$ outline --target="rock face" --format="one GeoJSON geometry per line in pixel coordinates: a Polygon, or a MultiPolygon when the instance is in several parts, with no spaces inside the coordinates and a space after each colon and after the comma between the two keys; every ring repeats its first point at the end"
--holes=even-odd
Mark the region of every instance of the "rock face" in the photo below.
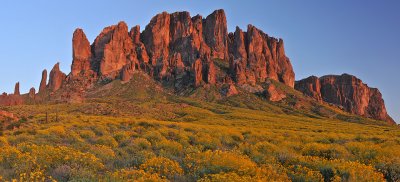
{"type": "Polygon", "coordinates": [[[227,23],[225,14],[224,10],[220,9],[215,11],[211,14],[207,16],[204,22],[204,28],[203,32],[205,39],[206,44],[211,48],[211,54],[212,58],[215,58],[224,59],[228,57],[228,44],[227,39],[228,41],[227,23]]]}
{"type": "MultiPolygon", "coordinates": [[[[264,33],[253,26],[248,26],[248,32],[242,32],[238,27],[234,34],[228,34],[226,18],[225,14],[223,10],[217,10],[204,19],[199,15],[193,17],[187,12],[178,12],[170,14],[164,12],[155,16],[146,27],[140,38],[143,42],[149,57],[152,68],[150,74],[158,80],[165,81],[173,81],[178,90],[186,81],[181,80],[192,80],[192,85],[197,86],[204,84],[218,84],[215,68],[215,60],[226,61],[230,60],[230,70],[227,74],[231,76],[236,83],[241,84],[247,83],[254,84],[258,82],[265,82],[268,77],[284,83],[292,87],[294,86],[294,73],[289,60],[285,55],[283,41],[269,37],[264,33]],[[187,70],[187,73],[181,70],[187,70]],[[177,59],[179,53],[180,58],[177,59]]],[[[138,41],[137,30],[133,29],[131,34],[132,40],[138,41]]]]}
{"type": "Polygon", "coordinates": [[[141,34],[140,31],[140,26],[136,25],[135,27],[132,27],[129,33],[130,36],[133,41],[133,45],[134,44],[137,56],[138,61],[139,59],[139,64],[136,63],[135,67],[139,69],[141,69],[145,71],[149,71],[148,70],[149,57],[144,44],[140,39],[141,34]]]}
{"type": "Polygon", "coordinates": [[[105,28],[101,33],[95,40],[92,46],[92,50],[94,57],[92,64],[93,64],[92,68],[100,74],[103,78],[107,77],[113,79],[120,75],[121,69],[127,64],[133,62],[137,62],[136,53],[134,50],[133,42],[128,32],[128,28],[125,22],[120,22],[116,25],[111,26],[105,28]]]}
{"type": "Polygon", "coordinates": [[[9,95],[5,93],[4,92],[1,96],[0,94],[0,105],[6,106],[19,105],[23,104],[24,102],[23,98],[21,98],[23,97],[19,95],[15,95],[13,94],[9,95]]]}
{"type": "Polygon", "coordinates": [[[308,96],[315,98],[316,100],[321,102],[322,101],[321,90],[321,86],[319,78],[315,76],[311,76],[309,77],[304,79],[296,82],[295,87],[296,90],[298,90],[308,96]]]}
{"type": "Polygon", "coordinates": [[[135,69],[135,65],[131,63],[132,64],[128,64],[123,67],[121,74],[121,80],[124,81],[129,81],[131,79],[133,72],[134,74],[135,69]]]}
{"type": "Polygon", "coordinates": [[[34,99],[35,97],[36,92],[35,88],[32,87],[29,91],[28,96],[30,97],[28,98],[34,99]]]}
{"type": "Polygon", "coordinates": [[[276,88],[274,84],[268,84],[266,89],[265,90],[265,95],[267,99],[273,102],[281,101],[282,99],[286,98],[286,95],[281,91],[276,88]]]}
{"type": "Polygon", "coordinates": [[[19,96],[20,94],[20,83],[18,82],[15,84],[14,95],[19,96]]]}
{"type": "Polygon", "coordinates": [[[40,84],[39,88],[39,92],[42,92],[46,90],[47,84],[47,71],[45,68],[42,72],[42,75],[40,84]]]}
{"type": "Polygon", "coordinates": [[[369,87],[360,80],[354,76],[345,74],[339,76],[333,75],[324,76],[318,79],[317,77],[310,77],[297,82],[295,88],[307,95],[313,97],[318,100],[321,99],[325,102],[341,106],[348,112],[370,118],[386,121],[390,123],[394,123],[393,119],[388,115],[385,106],[382,96],[378,89],[369,87]]]}
{"type": "Polygon", "coordinates": [[[195,74],[193,75],[194,79],[194,85],[197,87],[201,85],[203,80],[203,74],[202,76],[203,71],[202,64],[200,59],[197,59],[193,64],[192,70],[194,71],[191,71],[195,74]]]}
{"type": "Polygon", "coordinates": [[[237,27],[234,34],[230,34],[229,39],[230,69],[234,80],[239,84],[249,83],[253,85],[258,82],[265,82],[267,78],[269,78],[283,83],[293,88],[294,86],[295,75],[289,59],[286,57],[284,49],[284,44],[282,39],[277,39],[270,37],[262,31],[251,25],[249,25],[246,33],[237,27]]]}
{"type": "Polygon", "coordinates": [[[168,59],[169,53],[170,31],[169,32],[170,24],[170,15],[166,12],[162,12],[164,13],[159,14],[152,18],[150,22],[146,27],[143,33],[142,32],[143,39],[147,52],[149,52],[149,56],[151,57],[150,61],[153,66],[154,66],[163,61],[168,59]]]}
{"type": "Polygon", "coordinates": [[[167,72],[168,66],[170,37],[170,15],[164,11],[163,13],[159,14],[152,18],[150,22],[146,27],[141,36],[142,36],[143,42],[150,57],[150,63],[154,68],[154,73],[152,73],[156,78],[161,79],[167,76],[167,72]]]}
{"type": "Polygon", "coordinates": [[[50,73],[48,88],[52,91],[54,92],[60,89],[62,85],[66,78],[66,75],[62,72],[61,72],[59,67],[59,63],[56,63],[50,73]]]}
{"type": "Polygon", "coordinates": [[[200,85],[205,83],[210,84],[215,84],[214,66],[210,58],[210,49],[203,39],[203,19],[199,15],[192,18],[188,12],[178,12],[170,14],[163,12],[163,13],[156,15],[146,27],[141,37],[145,46],[150,59],[150,64],[153,68],[150,74],[156,79],[165,82],[172,84],[178,90],[188,85],[200,86],[200,85]]]}
{"type": "Polygon", "coordinates": [[[73,34],[73,38],[72,42],[73,48],[73,60],[71,68],[71,73],[74,77],[79,75],[79,74],[87,72],[91,70],[91,63],[90,65],[91,57],[91,51],[90,44],[83,30],[78,28],[73,34]]]}
{"type": "Polygon", "coordinates": [[[227,84],[222,87],[222,91],[221,91],[223,95],[225,95],[227,97],[233,96],[239,94],[239,93],[235,86],[233,85],[235,84],[230,83],[228,84],[227,84]]]}

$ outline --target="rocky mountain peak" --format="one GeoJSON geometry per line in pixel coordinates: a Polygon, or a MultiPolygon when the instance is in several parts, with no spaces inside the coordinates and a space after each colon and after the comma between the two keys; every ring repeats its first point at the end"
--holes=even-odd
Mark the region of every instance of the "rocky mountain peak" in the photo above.
{"type": "Polygon", "coordinates": [[[44,92],[42,91],[46,90],[47,84],[47,71],[45,68],[42,72],[42,75],[40,84],[39,88],[39,92],[44,92]]]}
{"type": "Polygon", "coordinates": [[[91,51],[90,44],[85,34],[82,29],[78,28],[78,30],[77,28],[73,34],[72,44],[73,46],[72,52],[73,50],[73,59],[71,67],[71,73],[73,77],[77,77],[80,73],[89,71],[91,68],[90,62],[91,60],[91,51]]]}
{"type": "Polygon", "coordinates": [[[20,84],[18,81],[15,85],[14,94],[15,95],[19,96],[20,94],[20,84]]]}
{"type": "Polygon", "coordinates": [[[54,92],[60,89],[66,78],[66,74],[60,71],[59,64],[60,63],[56,63],[52,69],[50,73],[48,86],[47,86],[50,90],[54,92]]]}

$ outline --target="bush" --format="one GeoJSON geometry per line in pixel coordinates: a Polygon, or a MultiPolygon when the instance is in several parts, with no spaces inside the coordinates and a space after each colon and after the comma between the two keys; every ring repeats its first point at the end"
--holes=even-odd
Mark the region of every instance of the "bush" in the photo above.
{"type": "Polygon", "coordinates": [[[95,137],[97,135],[91,130],[83,130],[79,131],[80,138],[81,137],[85,139],[91,139],[95,137]]]}
{"type": "Polygon", "coordinates": [[[157,142],[155,147],[157,152],[161,155],[163,155],[166,157],[178,157],[182,155],[182,152],[183,148],[181,144],[177,142],[168,140],[163,140],[159,142],[157,142]]]}
{"type": "Polygon", "coordinates": [[[125,182],[125,181],[130,182],[155,182],[168,182],[168,180],[163,178],[159,177],[159,175],[155,173],[150,173],[143,170],[125,169],[121,169],[123,170],[120,170],[111,174],[108,174],[108,181],[125,182]]]}
{"type": "Polygon", "coordinates": [[[143,138],[137,138],[133,140],[132,139],[131,145],[138,147],[138,150],[146,150],[151,148],[151,144],[147,139],[143,138]]]}
{"type": "Polygon", "coordinates": [[[0,148],[3,147],[5,147],[9,145],[7,140],[8,139],[4,137],[0,137],[0,148]]]}
{"type": "Polygon", "coordinates": [[[310,143],[305,145],[302,151],[302,154],[308,156],[315,156],[323,158],[330,160],[333,159],[337,159],[344,158],[347,156],[347,152],[345,148],[339,145],[325,144],[314,143],[310,143]]]}
{"type": "Polygon", "coordinates": [[[102,136],[98,138],[96,142],[96,144],[101,145],[103,145],[113,148],[118,146],[118,142],[111,136],[102,136]]]}
{"type": "Polygon", "coordinates": [[[217,150],[218,151],[212,151],[208,150],[208,151],[200,153],[195,153],[187,155],[185,159],[185,162],[190,173],[194,175],[195,177],[200,178],[204,177],[209,174],[214,174],[234,172],[240,175],[254,175],[257,165],[253,162],[246,156],[245,156],[230,152],[226,152],[217,150]]]}
{"type": "Polygon", "coordinates": [[[289,170],[288,174],[292,181],[323,181],[324,179],[322,175],[319,171],[314,170],[305,166],[297,165],[291,165],[293,166],[289,166],[289,170]]]}
{"type": "Polygon", "coordinates": [[[386,180],[390,182],[395,182],[400,181],[400,158],[398,157],[391,159],[385,159],[377,163],[375,167],[382,173],[384,174],[386,180]]]}
{"type": "Polygon", "coordinates": [[[349,142],[351,143],[347,143],[346,146],[347,150],[353,155],[353,159],[361,162],[362,163],[370,164],[375,162],[377,160],[378,154],[378,148],[376,148],[374,144],[366,145],[364,143],[354,142],[349,142]]]}
{"type": "Polygon", "coordinates": [[[150,173],[155,173],[162,177],[163,178],[165,177],[169,179],[174,179],[174,178],[183,174],[183,171],[179,164],[179,163],[176,162],[167,158],[161,157],[156,157],[146,161],[145,163],[140,166],[140,169],[150,173]]]}

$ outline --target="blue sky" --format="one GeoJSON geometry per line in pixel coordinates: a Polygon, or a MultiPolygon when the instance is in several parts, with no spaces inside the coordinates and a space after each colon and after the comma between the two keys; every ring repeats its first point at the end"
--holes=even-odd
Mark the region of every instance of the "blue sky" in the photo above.
{"type": "Polygon", "coordinates": [[[328,74],[350,73],[357,76],[370,86],[379,88],[384,97],[389,113],[396,121],[400,122],[400,71],[400,22],[400,1],[394,0],[379,1],[373,0],[342,0],[328,1],[312,0],[298,1],[294,0],[278,1],[254,0],[238,1],[204,0],[194,1],[172,0],[161,0],[135,1],[131,0],[107,1],[102,0],[90,1],[69,0],[61,2],[40,0],[35,1],[3,0],[0,7],[0,22],[2,26],[0,30],[0,66],[0,91],[12,92],[16,81],[21,81],[21,92],[27,92],[31,86],[38,87],[40,81],[41,71],[45,68],[50,70],[56,62],[61,62],[61,69],[65,72],[69,72],[72,58],[72,47],[71,43],[73,30],[78,27],[83,28],[91,42],[103,28],[123,20],[131,27],[135,25],[141,25],[142,30],[154,15],[163,11],[171,12],[187,10],[193,15],[199,14],[206,16],[216,9],[225,9],[227,16],[229,31],[233,31],[236,25],[246,30],[247,24],[253,24],[271,36],[283,38],[285,42],[286,53],[290,57],[296,73],[296,79],[304,78],[310,75],[322,76],[328,74]]]}

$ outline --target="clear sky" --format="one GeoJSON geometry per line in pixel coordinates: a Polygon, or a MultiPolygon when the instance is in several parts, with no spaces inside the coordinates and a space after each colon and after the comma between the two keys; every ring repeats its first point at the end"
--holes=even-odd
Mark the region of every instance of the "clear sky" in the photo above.
{"type": "Polygon", "coordinates": [[[72,33],[76,27],[83,28],[91,43],[105,26],[111,25],[123,20],[131,27],[138,24],[143,28],[154,15],[163,11],[172,12],[185,10],[190,12],[192,16],[199,14],[206,16],[216,9],[224,9],[227,16],[229,31],[233,31],[236,25],[246,30],[247,24],[253,24],[271,36],[283,38],[285,42],[286,53],[291,59],[296,75],[297,80],[313,75],[320,76],[328,74],[350,73],[357,76],[370,86],[379,88],[383,95],[390,115],[399,123],[400,121],[400,1],[396,0],[379,1],[375,0],[336,0],[332,1],[310,0],[299,1],[295,0],[276,1],[258,0],[224,0],[200,0],[196,1],[172,0],[142,0],[138,1],[128,0],[107,1],[103,0],[90,1],[76,0],[60,1],[38,0],[34,1],[8,0],[2,0],[0,7],[0,91],[12,92],[16,81],[21,81],[21,92],[27,92],[32,85],[37,89],[40,81],[41,71],[45,68],[50,70],[57,61],[61,63],[61,70],[69,74],[72,57],[72,33]]]}

